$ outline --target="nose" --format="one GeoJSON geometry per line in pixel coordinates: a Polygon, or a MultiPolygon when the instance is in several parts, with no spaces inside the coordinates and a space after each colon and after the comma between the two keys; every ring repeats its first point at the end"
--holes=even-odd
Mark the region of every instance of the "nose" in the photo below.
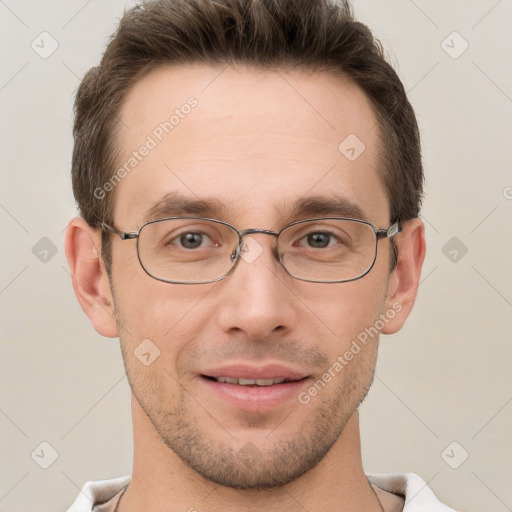
{"type": "Polygon", "coordinates": [[[275,239],[261,234],[253,234],[244,238],[244,246],[235,270],[220,283],[220,292],[223,296],[219,304],[218,319],[220,326],[224,332],[232,334],[236,332],[242,332],[250,338],[255,340],[278,334],[282,335],[292,330],[297,319],[298,300],[292,291],[293,279],[288,275],[279,262],[275,253],[275,239]]]}

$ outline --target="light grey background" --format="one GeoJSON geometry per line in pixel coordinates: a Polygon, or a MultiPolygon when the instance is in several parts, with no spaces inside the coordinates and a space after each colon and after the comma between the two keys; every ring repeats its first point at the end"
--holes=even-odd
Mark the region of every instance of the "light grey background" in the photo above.
{"type": "MultiPolygon", "coordinates": [[[[400,334],[382,338],[375,383],[362,409],[363,456],[366,472],[414,471],[422,476],[441,499],[461,511],[512,511],[511,463],[512,439],[511,333],[512,329],[512,183],[511,160],[512,78],[510,49],[512,45],[512,0],[355,0],[356,12],[378,34],[410,94],[422,131],[427,184],[423,217],[427,226],[428,252],[415,311],[400,334]]],[[[109,478],[130,473],[132,449],[128,388],[117,340],[103,339],[94,331],[74,298],[63,250],[63,228],[75,212],[69,179],[73,93],[85,71],[96,63],[124,7],[134,3],[120,0],[0,0],[0,128],[2,185],[0,189],[1,261],[0,288],[1,328],[0,367],[0,511],[64,510],[74,499],[85,480],[109,478]],[[54,39],[59,46],[47,59],[39,55],[50,50],[54,39]],[[46,470],[39,466],[52,463],[53,449],[58,457],[46,470]]]]}

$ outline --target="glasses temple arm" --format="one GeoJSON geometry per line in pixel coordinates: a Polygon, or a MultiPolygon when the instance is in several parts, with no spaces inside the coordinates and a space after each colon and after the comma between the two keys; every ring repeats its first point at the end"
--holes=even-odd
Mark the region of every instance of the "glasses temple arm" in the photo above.
{"type": "Polygon", "coordinates": [[[402,227],[398,221],[394,223],[389,227],[389,228],[381,230],[377,230],[376,234],[378,239],[387,237],[390,238],[396,235],[402,231],[402,227]]]}
{"type": "Polygon", "coordinates": [[[109,225],[101,221],[100,226],[103,231],[107,231],[114,234],[118,235],[122,240],[130,239],[134,239],[138,238],[139,234],[134,232],[130,232],[120,231],[109,225]]]}

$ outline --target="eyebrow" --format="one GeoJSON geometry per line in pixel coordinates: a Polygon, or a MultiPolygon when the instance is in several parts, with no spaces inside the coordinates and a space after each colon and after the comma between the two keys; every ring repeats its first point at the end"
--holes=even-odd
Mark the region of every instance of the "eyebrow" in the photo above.
{"type": "MultiPolygon", "coordinates": [[[[195,216],[213,218],[221,220],[229,213],[231,217],[239,215],[242,210],[233,204],[226,204],[218,199],[210,197],[204,198],[194,198],[185,196],[176,192],[167,194],[143,212],[142,216],[143,222],[169,217],[190,215],[195,216]]],[[[311,217],[326,216],[355,218],[361,220],[367,220],[367,216],[358,204],[342,196],[311,196],[301,198],[289,205],[282,205],[275,210],[281,221],[292,221],[311,217]]]]}
{"type": "Polygon", "coordinates": [[[298,200],[288,207],[282,207],[280,210],[282,217],[291,220],[301,217],[303,218],[310,217],[327,216],[351,218],[368,221],[367,216],[359,205],[346,197],[340,196],[309,196],[298,200]]]}
{"type": "Polygon", "coordinates": [[[177,193],[169,193],[164,196],[144,212],[142,216],[144,222],[167,217],[189,215],[205,217],[219,217],[225,214],[227,209],[226,205],[222,202],[215,198],[206,198],[202,199],[196,198],[190,198],[177,193]]]}

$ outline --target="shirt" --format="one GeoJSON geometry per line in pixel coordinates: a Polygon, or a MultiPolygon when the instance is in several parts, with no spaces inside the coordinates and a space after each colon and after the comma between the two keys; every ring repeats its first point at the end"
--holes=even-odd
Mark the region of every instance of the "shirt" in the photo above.
{"type": "MultiPolygon", "coordinates": [[[[370,474],[366,475],[371,483],[384,490],[405,497],[403,512],[456,512],[455,510],[441,503],[423,480],[417,475],[413,473],[395,473],[393,474],[370,474]]],[[[80,494],[67,512],[113,512],[124,488],[130,482],[130,475],[119,478],[94,482],[90,481],[86,482],[80,494]]]]}

